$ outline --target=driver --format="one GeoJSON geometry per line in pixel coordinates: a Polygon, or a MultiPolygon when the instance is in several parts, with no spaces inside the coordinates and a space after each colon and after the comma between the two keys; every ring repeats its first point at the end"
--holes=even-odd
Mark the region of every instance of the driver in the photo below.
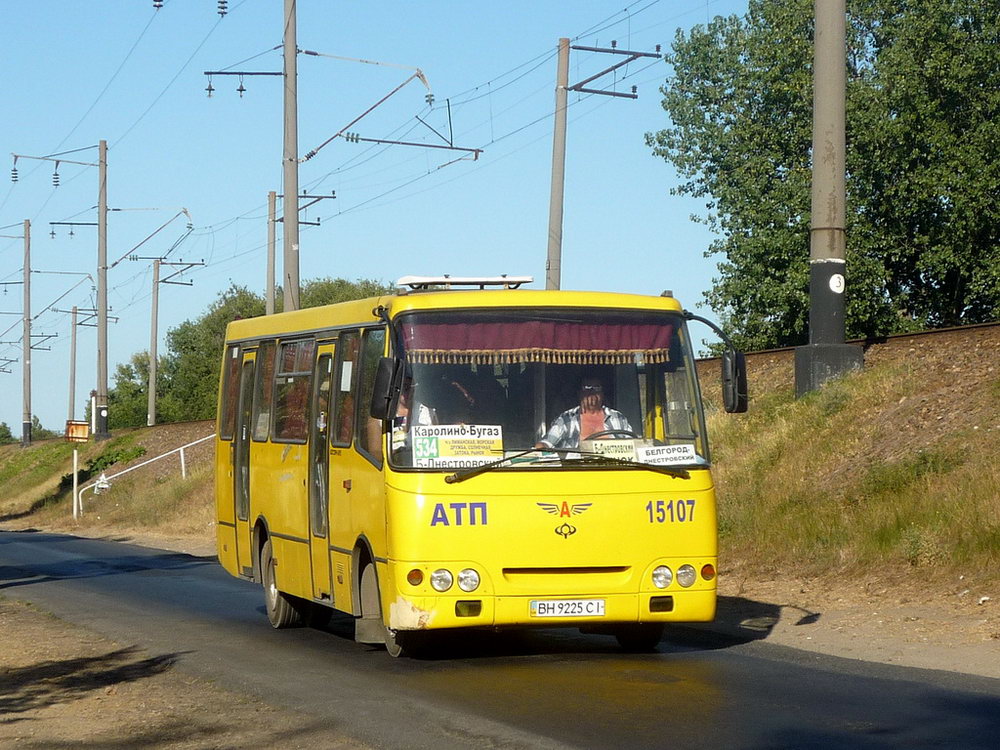
{"type": "Polygon", "coordinates": [[[556,448],[567,449],[578,449],[581,438],[586,439],[593,434],[608,431],[632,432],[632,428],[624,414],[604,405],[604,390],[601,380],[596,377],[586,376],[582,379],[579,391],[580,405],[565,411],[556,418],[543,438],[534,447],[541,450],[556,448]]]}

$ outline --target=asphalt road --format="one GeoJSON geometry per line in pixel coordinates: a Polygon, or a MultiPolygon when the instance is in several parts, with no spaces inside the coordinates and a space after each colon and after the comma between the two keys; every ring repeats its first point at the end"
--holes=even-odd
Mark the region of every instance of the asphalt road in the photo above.
{"type": "Polygon", "coordinates": [[[221,686],[314,716],[318,724],[336,724],[361,741],[387,748],[835,748],[1000,748],[1000,681],[950,673],[893,667],[817,655],[758,642],[740,644],[721,636],[681,629],[671,632],[654,655],[623,655],[613,638],[559,629],[465,634],[447,638],[447,656],[394,660],[383,651],[354,643],[351,619],[338,616],[326,630],[272,630],[265,619],[259,587],[231,578],[211,559],[115,543],[36,532],[0,532],[0,595],[30,601],[72,623],[83,625],[118,641],[177,658],[177,668],[215,681],[221,686]]]}

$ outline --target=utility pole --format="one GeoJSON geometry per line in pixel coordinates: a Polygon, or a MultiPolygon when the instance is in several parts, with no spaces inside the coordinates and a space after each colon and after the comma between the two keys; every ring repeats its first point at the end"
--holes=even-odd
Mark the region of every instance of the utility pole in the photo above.
{"type": "Polygon", "coordinates": [[[795,352],[796,394],[800,396],[817,389],[827,381],[863,366],[863,353],[860,346],[845,344],[846,233],[846,0],[815,0],[812,193],[810,243],[810,336],[808,345],[797,348],[795,352]]]}
{"type": "Polygon", "coordinates": [[[275,265],[276,223],[276,191],[268,191],[268,221],[267,244],[266,290],[265,301],[265,315],[272,315],[275,311],[275,265]]]}
{"type": "Polygon", "coordinates": [[[191,286],[194,282],[173,281],[174,278],[197,266],[203,266],[205,262],[185,262],[181,260],[176,262],[168,262],[160,257],[146,257],[134,255],[130,255],[129,260],[153,260],[153,271],[151,311],[151,324],[147,392],[147,426],[154,426],[156,422],[156,386],[158,355],[157,347],[158,333],[158,289],[160,284],[170,284],[191,286]],[[176,269],[171,274],[160,280],[160,272],[161,266],[166,266],[176,269]]]}
{"type": "Polygon", "coordinates": [[[153,262],[153,268],[151,312],[151,331],[148,370],[147,405],[147,426],[155,426],[155,419],[157,364],[157,337],[158,315],[158,294],[160,267],[161,260],[157,257],[153,262]]]}
{"type": "Polygon", "coordinates": [[[566,124],[567,95],[569,91],[633,99],[637,99],[636,86],[631,86],[631,93],[602,89],[585,88],[587,84],[642,57],[661,58],[660,45],[656,45],[656,53],[649,53],[618,49],[613,40],[610,48],[599,48],[569,44],[569,38],[560,38],[558,48],[555,116],[554,121],[552,176],[546,269],[546,289],[561,289],[561,265],[565,170],[566,124]],[[625,59],[574,85],[568,86],[569,49],[625,56],[625,59]]]}
{"type": "Polygon", "coordinates": [[[556,102],[554,127],[550,206],[546,271],[546,290],[559,290],[561,285],[561,254],[565,174],[566,118],[570,39],[560,37],[558,47],[557,79],[555,93],[556,102]]]}
{"type": "Polygon", "coordinates": [[[30,220],[25,218],[23,232],[24,241],[23,278],[23,314],[22,373],[23,383],[22,388],[23,402],[21,447],[28,447],[31,443],[32,418],[31,409],[31,326],[30,281],[31,266],[30,251],[30,220]]]}
{"type": "Polygon", "coordinates": [[[67,421],[71,421],[75,420],[75,396],[76,374],[76,356],[77,336],[78,306],[73,306],[71,316],[71,335],[70,350],[69,383],[68,414],[67,421]]]}
{"type": "Polygon", "coordinates": [[[297,57],[296,0],[284,0],[284,31],[283,48],[284,70],[284,138],[283,171],[284,194],[283,209],[284,226],[283,231],[283,289],[284,311],[299,310],[299,280],[298,170],[297,121],[297,57]]]}
{"type": "Polygon", "coordinates": [[[99,175],[98,222],[97,313],[97,391],[95,405],[95,440],[101,441],[109,438],[108,389],[108,353],[107,328],[108,324],[107,291],[107,146],[106,140],[100,140],[98,161],[99,175]]]}

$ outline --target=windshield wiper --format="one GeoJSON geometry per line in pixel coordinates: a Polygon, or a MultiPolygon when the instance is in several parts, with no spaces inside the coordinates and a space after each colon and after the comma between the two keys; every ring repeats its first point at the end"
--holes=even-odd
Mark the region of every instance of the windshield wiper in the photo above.
{"type": "Polygon", "coordinates": [[[593,452],[581,451],[572,451],[580,454],[580,458],[566,458],[562,460],[562,465],[575,462],[585,464],[600,464],[606,462],[636,468],[641,468],[678,478],[687,479],[691,476],[687,469],[671,467],[657,464],[649,464],[593,452]]]}
{"type": "MultiPolygon", "coordinates": [[[[501,466],[505,463],[532,453],[556,453],[577,452],[577,451],[566,449],[539,449],[532,447],[501,458],[491,462],[459,471],[445,477],[446,483],[456,483],[501,466]]],[[[540,461],[544,456],[539,456],[540,461]]]]}
{"type": "MultiPolygon", "coordinates": [[[[642,468],[661,473],[677,478],[688,479],[690,475],[688,470],[653,464],[648,464],[578,449],[562,449],[552,448],[542,449],[530,448],[496,460],[491,462],[459,471],[445,477],[446,483],[456,483],[500,467],[505,463],[532,453],[556,453],[561,455],[561,463],[574,462],[597,464],[606,462],[636,468],[642,468]],[[579,457],[568,458],[563,454],[579,454],[579,457]]],[[[538,460],[542,460],[545,456],[540,455],[538,460]]]]}

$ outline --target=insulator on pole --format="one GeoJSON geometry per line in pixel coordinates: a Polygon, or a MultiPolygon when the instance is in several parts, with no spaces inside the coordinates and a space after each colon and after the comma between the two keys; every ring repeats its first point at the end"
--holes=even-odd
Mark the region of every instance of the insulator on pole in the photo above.
{"type": "Polygon", "coordinates": [[[18,171],[16,167],[17,166],[13,166],[11,170],[11,179],[13,183],[19,182],[18,181],[18,171]]]}
{"type": "Polygon", "coordinates": [[[225,16],[228,11],[228,0],[218,0],[218,14],[221,16],[225,16]]]}
{"type": "Polygon", "coordinates": [[[206,89],[205,89],[209,98],[211,98],[215,90],[213,86],[212,85],[211,78],[209,77],[208,85],[207,85],[206,89]]]}
{"type": "Polygon", "coordinates": [[[241,99],[243,96],[246,91],[243,81],[243,77],[240,75],[239,85],[237,91],[241,99]]]}
{"type": "Polygon", "coordinates": [[[153,6],[155,10],[160,10],[163,6],[163,0],[153,0],[153,6]]]}

